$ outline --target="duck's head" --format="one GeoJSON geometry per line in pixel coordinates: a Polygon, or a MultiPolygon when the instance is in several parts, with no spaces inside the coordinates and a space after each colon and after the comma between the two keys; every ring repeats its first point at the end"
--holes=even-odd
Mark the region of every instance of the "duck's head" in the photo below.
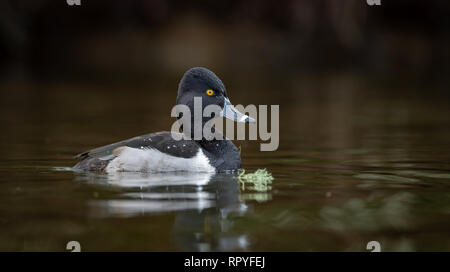
{"type": "MultiPolygon", "coordinates": [[[[185,105],[189,107],[192,115],[194,112],[194,98],[198,97],[202,97],[202,112],[208,105],[218,105],[222,109],[220,112],[220,116],[230,119],[237,122],[255,122],[254,119],[238,111],[231,103],[227,96],[227,92],[225,87],[221,80],[211,71],[202,67],[196,67],[188,70],[182,78],[179,84],[177,100],[177,105],[185,105]]],[[[216,116],[212,115],[211,117],[203,117],[203,124],[216,116]]]]}

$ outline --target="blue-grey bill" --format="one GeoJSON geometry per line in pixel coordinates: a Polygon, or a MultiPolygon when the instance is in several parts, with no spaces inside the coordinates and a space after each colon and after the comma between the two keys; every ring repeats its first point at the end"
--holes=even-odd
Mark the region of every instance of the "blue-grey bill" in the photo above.
{"type": "Polygon", "coordinates": [[[242,122],[251,123],[256,122],[255,119],[240,112],[232,105],[228,98],[224,98],[224,105],[223,109],[221,113],[221,116],[227,118],[236,122],[242,122]]]}

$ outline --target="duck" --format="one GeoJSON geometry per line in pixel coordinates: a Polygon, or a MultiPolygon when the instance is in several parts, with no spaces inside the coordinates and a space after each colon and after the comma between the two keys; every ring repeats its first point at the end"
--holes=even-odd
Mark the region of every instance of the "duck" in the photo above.
{"type": "MultiPolygon", "coordinates": [[[[77,171],[97,171],[110,173],[119,172],[176,172],[180,171],[193,172],[223,172],[236,171],[241,168],[241,161],[240,150],[227,137],[215,137],[211,139],[205,136],[194,138],[192,132],[185,131],[182,124],[179,131],[165,131],[146,134],[96,148],[87,151],[74,156],[80,161],[72,168],[77,171]]],[[[221,107],[220,116],[238,122],[250,123],[256,120],[238,111],[231,103],[227,95],[227,91],[221,79],[209,69],[202,67],[194,67],[185,72],[179,83],[176,105],[183,105],[189,108],[191,115],[194,114],[194,98],[202,98],[202,110],[211,104],[221,107]]],[[[203,127],[216,116],[199,118],[203,127]]],[[[190,120],[195,120],[192,116],[190,120]]]]}

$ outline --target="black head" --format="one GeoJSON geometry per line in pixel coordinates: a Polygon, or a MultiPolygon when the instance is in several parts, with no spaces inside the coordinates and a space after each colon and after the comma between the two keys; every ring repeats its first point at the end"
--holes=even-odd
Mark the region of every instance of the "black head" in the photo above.
{"type": "Polygon", "coordinates": [[[193,101],[193,97],[202,97],[202,104],[203,108],[211,104],[218,105],[223,108],[224,102],[224,98],[227,97],[226,90],[225,86],[219,78],[211,71],[205,68],[201,67],[196,67],[188,70],[184,75],[179,83],[177,100],[177,104],[183,104],[189,106],[193,101]]]}
{"type": "MultiPolygon", "coordinates": [[[[195,98],[201,98],[201,102],[202,112],[208,105],[216,105],[220,107],[219,115],[238,122],[253,122],[254,120],[236,110],[228,99],[226,89],[221,80],[211,71],[202,67],[196,67],[188,70],[182,78],[179,84],[177,100],[177,105],[185,105],[190,109],[191,117],[191,127],[194,128],[194,118],[192,117],[194,114],[194,102],[195,98]]],[[[212,114],[208,117],[202,117],[202,124],[196,128],[202,129],[206,122],[207,122],[216,116],[212,114]]],[[[179,113],[178,118],[183,117],[179,113]]]]}

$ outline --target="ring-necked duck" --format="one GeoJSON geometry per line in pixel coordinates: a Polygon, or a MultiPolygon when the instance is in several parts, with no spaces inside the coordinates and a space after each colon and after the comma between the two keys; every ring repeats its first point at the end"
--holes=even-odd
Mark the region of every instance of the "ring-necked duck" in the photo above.
{"type": "MultiPolygon", "coordinates": [[[[218,140],[206,140],[203,136],[202,140],[174,140],[170,132],[157,132],[136,137],[87,151],[75,157],[83,159],[75,165],[73,169],[82,170],[91,170],[111,172],[122,171],[155,172],[183,171],[198,172],[220,172],[239,169],[241,165],[240,153],[236,146],[228,139],[218,140]]],[[[222,116],[238,122],[255,122],[252,118],[237,111],[232,105],[227,97],[226,89],[221,80],[210,70],[201,67],[197,67],[189,70],[185,73],[179,84],[177,100],[177,105],[187,105],[192,115],[194,111],[194,97],[201,97],[203,110],[207,105],[219,105],[222,109],[222,116]]],[[[202,126],[213,117],[202,117],[202,126]]]]}

